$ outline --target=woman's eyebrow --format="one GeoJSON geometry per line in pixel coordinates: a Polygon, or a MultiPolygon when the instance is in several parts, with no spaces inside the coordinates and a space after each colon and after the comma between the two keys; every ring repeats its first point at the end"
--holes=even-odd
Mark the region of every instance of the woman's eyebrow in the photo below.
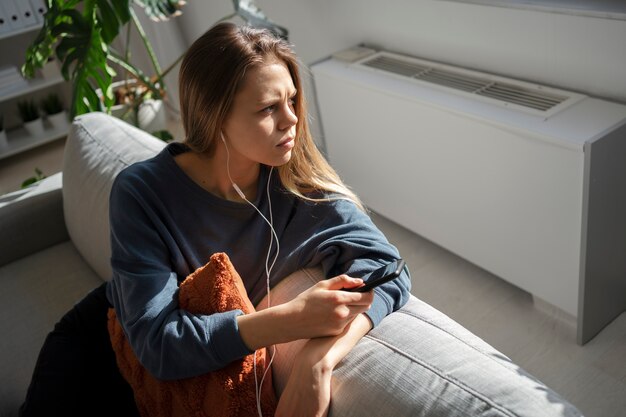
{"type": "MultiPolygon", "coordinates": [[[[271,103],[275,101],[280,100],[283,96],[280,94],[268,93],[270,94],[264,95],[261,97],[256,101],[258,104],[262,104],[271,103]]],[[[291,98],[297,95],[297,89],[294,88],[294,89],[290,91],[287,97],[287,98],[291,98]]]]}

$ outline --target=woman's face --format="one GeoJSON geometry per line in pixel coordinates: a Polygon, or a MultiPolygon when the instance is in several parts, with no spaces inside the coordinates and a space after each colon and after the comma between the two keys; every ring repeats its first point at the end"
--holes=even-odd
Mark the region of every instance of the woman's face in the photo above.
{"type": "Polygon", "coordinates": [[[228,145],[231,166],[261,163],[270,166],[281,166],[291,159],[291,151],[295,144],[295,127],[298,120],[294,109],[296,90],[287,66],[280,60],[270,59],[265,62],[248,70],[245,75],[240,90],[236,93],[232,107],[223,126],[223,133],[228,145]]]}

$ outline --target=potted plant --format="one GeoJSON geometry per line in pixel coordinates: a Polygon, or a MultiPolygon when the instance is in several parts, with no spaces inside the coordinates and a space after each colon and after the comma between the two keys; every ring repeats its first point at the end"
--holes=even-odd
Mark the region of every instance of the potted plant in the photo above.
{"type": "MultiPolygon", "coordinates": [[[[69,109],[72,118],[76,115],[93,111],[105,111],[110,113],[114,105],[113,81],[117,74],[113,67],[113,63],[125,73],[121,80],[127,85],[132,83],[131,93],[125,96],[123,115],[131,114],[130,121],[141,127],[139,112],[142,104],[148,100],[162,100],[166,98],[167,89],[163,78],[182,60],[182,55],[165,69],[161,68],[141,24],[134,11],[133,4],[139,6],[154,20],[161,21],[180,14],[184,0],[48,0],[49,8],[45,14],[42,28],[27,50],[25,63],[22,67],[22,73],[27,78],[33,78],[36,69],[41,68],[54,53],[57,57],[64,79],[72,82],[72,97],[69,109]],[[148,77],[131,59],[129,51],[130,26],[135,28],[150,59],[154,75],[148,77]],[[127,32],[125,50],[116,50],[113,45],[121,31],[127,32]]],[[[233,0],[235,12],[221,20],[239,16],[251,25],[266,27],[285,37],[288,33],[285,29],[271,22],[251,0],[233,0]]]]}
{"type": "Polygon", "coordinates": [[[8,142],[6,132],[4,128],[4,116],[1,112],[0,115],[0,149],[4,148],[8,146],[8,142]]]}
{"type": "Polygon", "coordinates": [[[25,129],[26,129],[30,136],[41,136],[44,131],[43,122],[39,114],[39,112],[34,100],[30,99],[26,99],[17,102],[19,116],[23,123],[25,129]]]}
{"type": "MultiPolygon", "coordinates": [[[[155,97],[153,93],[147,89],[144,85],[133,80],[124,80],[111,83],[114,96],[114,104],[111,108],[111,114],[124,120],[140,128],[153,134],[157,131],[166,130],[167,121],[165,107],[163,100],[155,97]]],[[[98,89],[97,94],[101,96],[102,92],[98,89]]]]}
{"type": "Polygon", "coordinates": [[[28,178],[22,182],[21,187],[22,189],[26,188],[35,183],[41,180],[47,178],[39,168],[35,168],[35,175],[31,177],[28,178]]]}
{"type": "Polygon", "coordinates": [[[54,129],[62,130],[67,129],[68,123],[68,115],[58,94],[54,93],[50,93],[40,102],[41,108],[47,116],[47,119],[54,129]]]}

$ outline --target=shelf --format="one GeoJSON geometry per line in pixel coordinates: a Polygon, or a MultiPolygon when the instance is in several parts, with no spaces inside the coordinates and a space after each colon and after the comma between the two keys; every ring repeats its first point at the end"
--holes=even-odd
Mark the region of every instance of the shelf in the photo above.
{"type": "Polygon", "coordinates": [[[42,23],[38,23],[38,24],[14,30],[12,30],[8,32],[0,33],[0,40],[11,37],[41,29],[42,25],[42,23]]]}
{"type": "Polygon", "coordinates": [[[50,79],[43,79],[41,78],[37,79],[27,80],[27,86],[17,89],[7,91],[3,93],[0,89],[0,101],[5,101],[17,97],[31,93],[48,87],[54,85],[64,82],[63,76],[59,75],[58,76],[50,79]]]}
{"type": "Polygon", "coordinates": [[[4,147],[0,147],[0,160],[4,159],[9,157],[59,139],[68,134],[69,130],[69,125],[63,129],[55,129],[46,121],[44,121],[44,126],[45,130],[43,136],[35,137],[30,136],[24,128],[15,129],[7,132],[7,140],[8,144],[4,147]]]}

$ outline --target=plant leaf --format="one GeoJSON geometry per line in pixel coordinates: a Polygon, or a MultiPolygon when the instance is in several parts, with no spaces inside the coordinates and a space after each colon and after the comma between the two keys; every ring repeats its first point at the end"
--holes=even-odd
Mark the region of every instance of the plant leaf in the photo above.
{"type": "Polygon", "coordinates": [[[158,130],[160,131],[156,131],[152,132],[152,135],[156,137],[165,142],[169,142],[173,140],[174,138],[172,134],[167,130],[158,130]]]}
{"type": "Polygon", "coordinates": [[[96,92],[97,87],[104,93],[102,98],[107,109],[113,105],[112,96],[108,94],[112,80],[113,69],[108,66],[107,61],[107,49],[102,39],[100,29],[94,24],[90,33],[89,42],[82,46],[77,46],[67,56],[64,69],[70,59],[74,62],[72,73],[72,77],[74,80],[74,88],[72,100],[72,116],[89,112],[102,110],[102,103],[96,92]]]}
{"type": "Polygon", "coordinates": [[[123,26],[130,21],[131,17],[129,7],[130,7],[129,0],[95,0],[96,5],[95,9],[97,13],[97,23],[101,30],[102,38],[106,44],[110,44],[118,35],[123,26]]]}
{"type": "Polygon", "coordinates": [[[112,3],[113,8],[121,23],[125,24],[130,21],[131,17],[129,9],[130,5],[129,0],[113,0],[112,3]]]}
{"type": "Polygon", "coordinates": [[[106,0],[97,0],[98,22],[101,29],[102,38],[105,43],[109,44],[118,36],[121,25],[114,9],[106,0]]]}
{"type": "Polygon", "coordinates": [[[180,14],[180,10],[186,2],[179,0],[134,0],[134,2],[140,4],[143,8],[148,16],[153,20],[160,21],[167,20],[171,17],[180,14]]]}
{"type": "MultiPolygon", "coordinates": [[[[72,117],[79,114],[111,107],[113,103],[111,84],[115,72],[107,61],[112,60],[109,46],[119,34],[123,26],[133,19],[131,6],[135,3],[145,10],[153,19],[165,19],[178,14],[185,1],[179,0],[47,0],[48,9],[45,14],[42,28],[33,42],[28,48],[22,71],[25,77],[33,78],[36,68],[42,68],[54,53],[61,65],[61,71],[65,79],[72,82],[72,102],[69,109],[72,117]],[[102,91],[101,98],[98,97],[97,88],[102,91]]],[[[139,81],[147,85],[154,96],[159,96],[163,87],[162,81],[156,86],[148,77],[135,67],[130,65],[139,81]]]]}
{"type": "Polygon", "coordinates": [[[32,184],[33,184],[41,180],[47,178],[39,168],[35,168],[35,176],[31,177],[27,179],[22,182],[21,187],[22,189],[26,188],[32,184]]]}
{"type": "Polygon", "coordinates": [[[35,38],[32,44],[27,48],[25,62],[21,69],[23,75],[27,78],[33,78],[35,74],[35,70],[44,66],[53,53],[53,46],[58,41],[58,37],[52,35],[53,28],[64,21],[63,13],[66,9],[75,7],[78,0],[74,1],[68,1],[62,2],[57,0],[48,2],[48,10],[44,16],[44,21],[42,27],[35,38]]]}

